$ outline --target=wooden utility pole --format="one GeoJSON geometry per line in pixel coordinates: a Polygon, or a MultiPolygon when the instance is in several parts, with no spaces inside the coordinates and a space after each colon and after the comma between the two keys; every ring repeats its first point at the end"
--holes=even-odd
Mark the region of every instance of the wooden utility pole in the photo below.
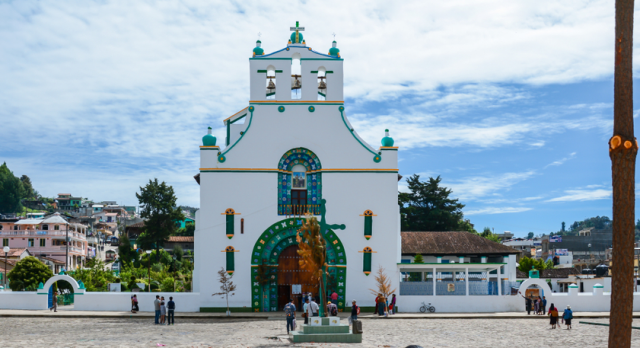
{"type": "Polygon", "coordinates": [[[616,0],[615,19],[615,60],[614,83],[614,124],[613,135],[609,142],[609,151],[612,164],[613,208],[613,263],[615,267],[612,278],[612,289],[609,336],[608,347],[631,347],[631,332],[633,292],[635,209],[635,164],[638,147],[634,134],[633,111],[633,90],[632,67],[634,0],[616,0]]]}

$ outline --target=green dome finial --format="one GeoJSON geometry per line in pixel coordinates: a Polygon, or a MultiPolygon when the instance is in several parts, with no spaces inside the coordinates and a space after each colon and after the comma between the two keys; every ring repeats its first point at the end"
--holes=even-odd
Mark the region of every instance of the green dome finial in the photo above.
{"type": "Polygon", "coordinates": [[[212,135],[212,128],[210,127],[208,127],[208,134],[206,135],[202,138],[203,146],[215,146],[217,141],[216,137],[212,135]]]}
{"type": "Polygon", "coordinates": [[[332,47],[329,51],[329,55],[331,56],[340,57],[340,50],[335,46],[337,46],[337,42],[334,40],[332,43],[332,47]]]}
{"type": "Polygon", "coordinates": [[[382,138],[381,143],[383,147],[393,147],[394,143],[394,139],[389,136],[389,130],[387,129],[385,129],[385,136],[386,137],[382,138]]]}
{"type": "Polygon", "coordinates": [[[254,58],[255,56],[264,55],[264,51],[261,47],[261,41],[259,40],[256,41],[256,46],[253,50],[253,54],[254,58]]]}
{"type": "Polygon", "coordinates": [[[305,30],[305,28],[299,26],[299,21],[296,21],[296,26],[294,27],[290,27],[290,30],[294,32],[290,36],[289,44],[305,44],[303,34],[300,32],[305,30]]]}

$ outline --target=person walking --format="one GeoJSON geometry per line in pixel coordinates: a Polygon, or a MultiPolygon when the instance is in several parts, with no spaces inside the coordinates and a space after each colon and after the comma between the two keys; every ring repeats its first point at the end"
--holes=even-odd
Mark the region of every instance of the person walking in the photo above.
{"type": "Polygon", "coordinates": [[[381,294],[378,301],[378,315],[380,316],[384,316],[386,301],[386,300],[381,294]]]}
{"type": "Polygon", "coordinates": [[[160,323],[160,324],[164,324],[165,323],[166,311],[166,306],[164,301],[161,301],[160,305],[161,305],[160,323]]]}
{"type": "Polygon", "coordinates": [[[134,313],[137,313],[139,310],[139,305],[138,301],[137,296],[135,293],[133,296],[133,307],[134,313]]]}
{"type": "Polygon", "coordinates": [[[50,311],[57,312],[57,298],[58,300],[57,293],[58,295],[57,291],[53,293],[52,298],[52,308],[51,306],[50,311]]]}
{"type": "Polygon", "coordinates": [[[535,315],[539,315],[539,310],[540,304],[538,299],[535,299],[533,300],[534,304],[534,313],[535,315]]]}
{"type": "Polygon", "coordinates": [[[378,307],[378,302],[380,298],[381,294],[378,294],[375,299],[374,314],[377,314],[379,310],[378,307]]]}
{"type": "Polygon", "coordinates": [[[359,310],[358,306],[356,304],[356,300],[353,300],[352,302],[351,315],[349,319],[349,325],[351,325],[355,319],[356,321],[359,310]]]}
{"type": "Polygon", "coordinates": [[[527,312],[528,315],[530,315],[530,313],[532,305],[532,299],[529,297],[527,297],[523,296],[521,292],[519,290],[519,294],[525,299],[525,308],[527,312]]]}
{"type": "Polygon", "coordinates": [[[168,307],[167,305],[168,312],[167,325],[174,325],[175,323],[175,302],[173,301],[173,297],[171,297],[169,298],[168,307]]]}
{"type": "Polygon", "coordinates": [[[549,311],[550,321],[551,329],[556,329],[556,327],[558,316],[558,312],[553,303],[550,306],[549,311]]]}
{"type": "Polygon", "coordinates": [[[546,315],[546,309],[547,301],[545,296],[543,296],[542,301],[542,305],[543,315],[546,315]]]}
{"type": "Polygon", "coordinates": [[[394,310],[396,305],[396,295],[394,294],[392,294],[392,298],[391,302],[389,306],[389,314],[394,314],[394,310]]]}
{"type": "Polygon", "coordinates": [[[304,324],[308,324],[309,322],[309,318],[311,315],[311,313],[309,303],[309,298],[305,298],[305,302],[303,305],[303,312],[304,324]]]}
{"type": "Polygon", "coordinates": [[[337,316],[338,314],[338,312],[337,305],[333,303],[330,301],[328,301],[327,306],[327,312],[329,315],[330,316],[337,316]]]}
{"type": "Polygon", "coordinates": [[[160,314],[161,314],[160,301],[160,296],[158,295],[156,295],[156,299],[154,301],[155,319],[155,324],[159,324],[160,314]]]}
{"type": "Polygon", "coordinates": [[[331,299],[334,304],[337,303],[338,298],[338,294],[334,291],[333,292],[330,297],[331,297],[331,299]]]}
{"type": "Polygon", "coordinates": [[[569,330],[573,327],[571,327],[572,323],[573,315],[570,305],[567,305],[567,306],[564,312],[563,311],[563,316],[562,316],[564,324],[567,326],[567,330],[569,330]]]}
{"type": "Polygon", "coordinates": [[[293,303],[293,299],[290,299],[289,303],[285,305],[284,310],[286,318],[287,324],[287,334],[289,334],[290,330],[293,331],[295,327],[294,326],[295,315],[296,309],[295,305],[293,303]]]}
{"type": "Polygon", "coordinates": [[[319,316],[319,307],[318,305],[313,298],[312,298],[309,305],[310,310],[312,314],[312,316],[319,316]]]}

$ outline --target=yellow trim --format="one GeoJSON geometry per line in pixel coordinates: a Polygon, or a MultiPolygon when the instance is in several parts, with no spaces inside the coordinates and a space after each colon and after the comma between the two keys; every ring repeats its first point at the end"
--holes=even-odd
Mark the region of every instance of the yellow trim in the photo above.
{"type": "Polygon", "coordinates": [[[397,147],[388,147],[382,146],[378,149],[397,149],[400,147],[395,146],[397,147]]]}
{"type": "Polygon", "coordinates": [[[247,111],[247,109],[250,107],[248,106],[238,112],[227,118],[223,120],[223,124],[224,123],[228,120],[241,113],[247,111]]]}
{"type": "Polygon", "coordinates": [[[239,252],[239,250],[230,251],[223,250],[223,251],[220,252],[239,252]]]}
{"type": "Polygon", "coordinates": [[[317,101],[319,100],[305,101],[300,100],[292,101],[282,101],[262,100],[257,100],[251,101],[250,99],[249,103],[271,103],[275,104],[290,103],[344,103],[344,101],[337,100],[335,101],[317,101]]]}
{"type": "Polygon", "coordinates": [[[344,268],[348,267],[345,265],[328,265],[328,267],[333,267],[344,268]]]}
{"type": "Polygon", "coordinates": [[[219,148],[217,149],[221,148],[218,146],[198,146],[201,148],[219,148]]]}

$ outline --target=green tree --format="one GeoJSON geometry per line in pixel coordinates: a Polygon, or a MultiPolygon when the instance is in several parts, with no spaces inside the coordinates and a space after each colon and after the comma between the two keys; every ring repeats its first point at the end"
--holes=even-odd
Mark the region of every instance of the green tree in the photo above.
{"type": "Polygon", "coordinates": [[[35,199],[37,196],[37,191],[34,189],[30,179],[27,175],[22,175],[20,178],[23,188],[23,198],[28,199],[35,199]]]}
{"type": "Polygon", "coordinates": [[[534,232],[529,232],[527,236],[527,239],[533,239],[534,237],[534,232]]]}
{"type": "Polygon", "coordinates": [[[561,224],[561,232],[565,232],[566,231],[565,229],[566,227],[566,223],[563,221],[561,224]]]}
{"type": "Polygon", "coordinates": [[[165,182],[159,183],[157,178],[148,183],[145,187],[140,187],[140,193],[135,193],[140,205],[142,206],[141,217],[146,220],[143,228],[143,232],[139,237],[137,241],[145,249],[153,247],[156,249],[157,260],[160,261],[160,247],[168,240],[170,236],[176,232],[176,226],[175,221],[185,220],[183,214],[176,204],[177,199],[172,186],[166,184],[165,182]]]}
{"type": "Polygon", "coordinates": [[[420,181],[420,175],[414,174],[406,180],[410,191],[409,193],[400,192],[398,197],[401,213],[404,218],[401,226],[403,231],[447,231],[468,230],[468,226],[463,219],[462,209],[464,205],[459,203],[458,199],[453,199],[449,197],[453,191],[440,185],[441,180],[440,176],[433,178],[431,176],[427,182],[420,181]]]}
{"type": "Polygon", "coordinates": [[[131,245],[129,238],[125,233],[120,236],[118,247],[118,253],[120,261],[123,266],[127,266],[134,262],[138,261],[139,256],[135,249],[131,245]]]}
{"type": "Polygon", "coordinates": [[[12,270],[8,272],[8,277],[10,280],[10,288],[14,291],[23,291],[27,288],[37,287],[40,282],[45,283],[49,278],[53,277],[53,273],[46,265],[36,258],[31,256],[28,256],[18,262],[12,270]]]}
{"type": "Polygon", "coordinates": [[[194,236],[195,230],[195,224],[193,223],[187,223],[184,228],[180,228],[176,231],[175,235],[180,236],[194,236]]]}
{"type": "Polygon", "coordinates": [[[499,242],[501,241],[500,237],[492,232],[491,228],[487,227],[485,227],[480,235],[484,238],[485,238],[494,242],[499,242]]]}
{"type": "Polygon", "coordinates": [[[424,260],[422,255],[420,254],[416,254],[414,258],[413,263],[424,263],[424,260]]]}
{"type": "Polygon", "coordinates": [[[0,168],[0,212],[5,213],[15,213],[22,210],[21,200],[24,195],[24,189],[21,181],[10,171],[5,162],[0,168]]]}
{"type": "Polygon", "coordinates": [[[184,252],[181,246],[180,245],[176,245],[173,250],[173,253],[177,261],[182,261],[184,254],[184,252]]]}

